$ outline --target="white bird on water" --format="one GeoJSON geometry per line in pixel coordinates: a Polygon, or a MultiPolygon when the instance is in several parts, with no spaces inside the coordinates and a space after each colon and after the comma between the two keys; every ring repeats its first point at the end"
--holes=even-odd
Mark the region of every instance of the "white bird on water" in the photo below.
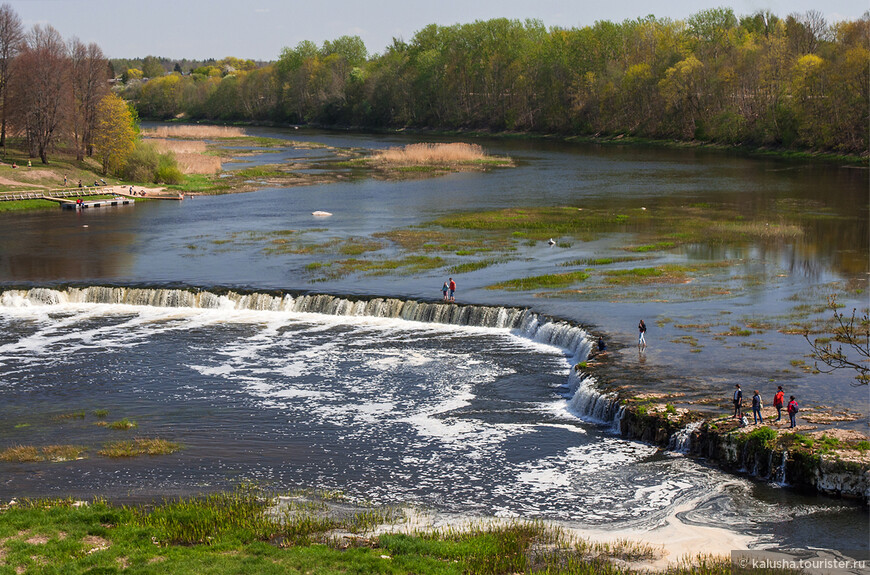
{"type": "Polygon", "coordinates": [[[548,245],[552,246],[556,244],[556,243],[551,237],[548,241],[548,245]]]}

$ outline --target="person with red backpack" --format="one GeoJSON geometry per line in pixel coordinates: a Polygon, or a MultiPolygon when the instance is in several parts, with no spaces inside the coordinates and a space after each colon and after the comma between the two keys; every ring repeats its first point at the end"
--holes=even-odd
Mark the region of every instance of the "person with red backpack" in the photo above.
{"type": "Polygon", "coordinates": [[[773,400],[773,406],[777,409],[778,415],[775,421],[781,421],[781,412],[783,407],[784,401],[784,394],[782,386],[778,386],[778,388],[773,400]]]}
{"type": "Polygon", "coordinates": [[[787,411],[789,415],[790,421],[790,428],[796,427],[796,415],[799,410],[798,405],[796,401],[795,396],[790,396],[790,400],[787,406],[787,411]]]}

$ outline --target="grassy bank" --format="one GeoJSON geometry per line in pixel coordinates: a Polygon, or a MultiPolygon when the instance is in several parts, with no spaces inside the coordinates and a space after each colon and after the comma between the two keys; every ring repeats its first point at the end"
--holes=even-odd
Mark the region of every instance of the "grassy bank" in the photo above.
{"type": "MultiPolygon", "coordinates": [[[[622,540],[599,544],[575,537],[559,527],[528,521],[477,523],[464,527],[422,531],[409,528],[401,509],[357,506],[331,494],[297,494],[279,499],[249,488],[199,498],[172,500],[152,506],[117,506],[100,499],[85,503],[71,499],[21,500],[0,508],[0,573],[182,573],[321,573],[512,574],[516,573],[579,574],[589,573],[628,574],[660,556],[661,551],[644,544],[622,540]]],[[[731,574],[730,560],[701,555],[674,563],[666,573],[731,574]]]]}

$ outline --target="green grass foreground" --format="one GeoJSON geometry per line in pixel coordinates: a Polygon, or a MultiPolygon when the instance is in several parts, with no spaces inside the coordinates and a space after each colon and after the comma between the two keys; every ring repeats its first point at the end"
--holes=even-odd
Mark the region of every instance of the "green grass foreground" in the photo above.
{"type": "MultiPolygon", "coordinates": [[[[502,574],[524,573],[573,574],[597,573],[616,574],[637,572],[611,562],[637,562],[656,558],[657,551],[649,546],[622,540],[611,543],[595,543],[572,538],[559,528],[536,522],[517,522],[429,532],[373,534],[375,526],[398,523],[404,515],[394,508],[361,508],[336,514],[327,497],[312,500],[301,497],[283,498],[285,506],[279,514],[272,506],[275,501],[253,489],[241,488],[236,491],[192,499],[171,500],[155,506],[116,506],[99,499],[86,504],[69,499],[24,500],[0,508],[0,574],[43,573],[141,573],[206,574],[269,573],[502,574]]],[[[670,567],[666,573],[731,574],[731,563],[725,558],[699,556],[670,567]]]]}

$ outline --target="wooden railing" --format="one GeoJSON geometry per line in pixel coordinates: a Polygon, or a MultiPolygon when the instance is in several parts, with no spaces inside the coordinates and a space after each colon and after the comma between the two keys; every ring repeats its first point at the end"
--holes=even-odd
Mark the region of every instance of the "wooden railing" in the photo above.
{"type": "Polygon", "coordinates": [[[97,187],[90,188],[84,187],[83,188],[65,189],[50,191],[28,191],[6,192],[0,192],[0,201],[5,201],[54,198],[75,197],[108,194],[113,193],[111,190],[106,192],[97,187]]]}

